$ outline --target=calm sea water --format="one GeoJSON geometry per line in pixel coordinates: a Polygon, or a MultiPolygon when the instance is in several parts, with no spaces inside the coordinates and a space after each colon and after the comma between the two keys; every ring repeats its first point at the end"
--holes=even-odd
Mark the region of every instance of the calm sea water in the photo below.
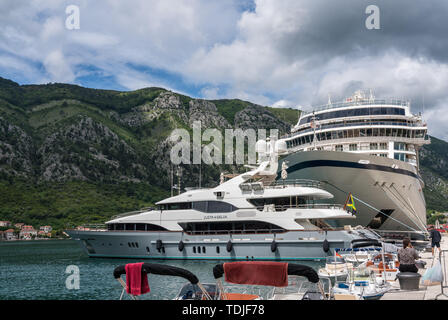
{"type": "MultiPolygon", "coordinates": [[[[113,278],[113,269],[118,266],[139,261],[128,259],[109,259],[89,258],[84,253],[77,242],[72,240],[50,240],[46,241],[30,241],[0,242],[0,300],[16,299],[39,300],[110,300],[119,299],[122,289],[120,284],[113,278]],[[71,265],[76,265],[80,271],[80,288],[76,290],[70,290],[66,288],[66,279],[70,274],[66,273],[66,268],[71,265]]],[[[173,298],[178,292],[186,280],[181,278],[153,275],[148,276],[151,293],[140,297],[146,299],[168,300],[173,298]]],[[[220,261],[198,261],[166,260],[155,262],[175,266],[187,269],[196,275],[202,283],[215,283],[211,268],[220,261]]],[[[305,261],[300,263],[316,268],[320,266],[320,262],[305,261]]]]}

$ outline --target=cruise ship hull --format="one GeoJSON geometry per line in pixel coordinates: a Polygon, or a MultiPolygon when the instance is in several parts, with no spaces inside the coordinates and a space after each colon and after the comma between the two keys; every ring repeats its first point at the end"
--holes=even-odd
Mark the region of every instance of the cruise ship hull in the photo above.
{"type": "Polygon", "coordinates": [[[388,158],[368,155],[359,153],[327,151],[307,151],[293,153],[283,158],[280,162],[287,161],[288,179],[309,179],[323,182],[322,187],[334,195],[336,203],[345,203],[350,192],[355,198],[356,214],[357,218],[349,222],[352,225],[368,226],[374,229],[396,231],[426,231],[426,205],[422,189],[424,185],[414,165],[388,158]]]}
{"type": "Polygon", "coordinates": [[[118,232],[110,231],[89,231],[67,230],[71,238],[79,241],[88,256],[93,257],[119,258],[158,259],[229,260],[311,260],[324,259],[328,256],[334,254],[334,249],[351,247],[351,240],[363,238],[376,239],[375,235],[367,230],[334,230],[325,232],[320,230],[312,231],[291,231],[283,233],[271,234],[197,235],[190,235],[180,232],[152,232],[122,231],[118,232]],[[329,244],[329,250],[325,253],[324,248],[325,238],[329,244]],[[181,241],[184,245],[181,251],[178,245],[181,241]],[[229,251],[228,244],[230,239],[232,245],[229,251]],[[273,249],[274,238],[276,244],[273,249]]]}

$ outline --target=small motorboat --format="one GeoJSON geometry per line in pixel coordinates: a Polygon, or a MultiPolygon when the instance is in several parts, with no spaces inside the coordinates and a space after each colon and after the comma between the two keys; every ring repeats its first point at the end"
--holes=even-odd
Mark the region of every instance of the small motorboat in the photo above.
{"type": "MultiPolygon", "coordinates": [[[[175,276],[184,278],[190,282],[184,287],[188,287],[189,290],[180,291],[178,295],[173,300],[212,300],[212,295],[214,295],[216,286],[212,285],[202,285],[194,274],[187,270],[181,268],[163,264],[143,263],[141,267],[141,273],[142,279],[149,274],[168,276],[175,276]]],[[[122,265],[115,268],[113,272],[114,278],[122,285],[123,289],[120,298],[122,300],[125,292],[134,300],[138,300],[137,296],[130,293],[130,291],[125,281],[121,277],[122,275],[126,275],[126,265],[122,265]]]]}
{"type": "Polygon", "coordinates": [[[396,277],[399,271],[399,267],[400,263],[399,263],[397,254],[381,253],[374,256],[369,260],[362,264],[361,266],[370,269],[376,276],[378,280],[392,281],[392,282],[396,280],[396,277]]]}
{"type": "Polygon", "coordinates": [[[326,300],[329,298],[330,290],[326,293],[316,271],[310,267],[298,264],[267,261],[243,261],[218,264],[213,269],[213,273],[216,280],[219,294],[221,300],[326,300]],[[263,297],[260,289],[258,294],[243,292],[232,292],[231,286],[224,287],[221,279],[224,275],[226,282],[235,285],[240,285],[262,287],[270,287],[263,297]]]}
{"type": "Polygon", "coordinates": [[[339,255],[340,256],[335,256],[327,257],[325,267],[318,269],[318,276],[321,278],[327,278],[331,280],[341,281],[345,281],[347,278],[350,270],[354,268],[353,264],[346,261],[343,257],[339,255]]]}
{"type": "Polygon", "coordinates": [[[346,262],[351,263],[354,265],[358,265],[372,259],[374,254],[375,254],[377,249],[372,248],[354,249],[349,248],[351,249],[346,249],[344,253],[340,251],[339,252],[339,253],[346,262]]]}
{"type": "Polygon", "coordinates": [[[375,280],[369,279],[365,279],[363,280],[360,279],[347,282],[337,282],[332,290],[334,298],[338,301],[338,296],[352,296],[356,300],[377,300],[381,298],[386,292],[390,290],[391,286],[388,282],[380,285],[375,280]]]}
{"type": "Polygon", "coordinates": [[[381,280],[370,268],[362,267],[358,267],[350,271],[348,279],[346,282],[336,282],[332,290],[333,298],[336,300],[342,299],[347,300],[351,296],[353,300],[379,300],[391,287],[390,283],[381,280]]]}

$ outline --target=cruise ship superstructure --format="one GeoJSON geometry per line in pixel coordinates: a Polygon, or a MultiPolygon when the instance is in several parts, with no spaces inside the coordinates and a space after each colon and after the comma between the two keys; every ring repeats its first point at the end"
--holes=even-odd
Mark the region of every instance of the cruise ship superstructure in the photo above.
{"type": "Polygon", "coordinates": [[[426,232],[426,207],[423,191],[424,184],[419,174],[419,150],[425,144],[430,143],[427,133],[427,127],[421,116],[412,114],[409,101],[395,99],[381,100],[359,91],[342,102],[333,103],[329,100],[328,104],[301,114],[297,125],[293,127],[291,134],[282,138],[287,143],[288,155],[281,160],[288,164],[288,177],[295,179],[310,179],[322,182],[325,189],[334,195],[337,202],[344,203],[350,193],[355,197],[357,208],[356,224],[381,230],[396,231],[426,232]]]}
{"type": "Polygon", "coordinates": [[[258,166],[229,180],[224,181],[215,188],[190,190],[157,203],[157,209],[147,210],[114,218],[106,223],[107,228],[103,230],[69,230],[65,231],[74,239],[79,240],[88,255],[92,257],[109,257],[163,259],[264,259],[277,260],[322,259],[334,253],[334,249],[350,247],[353,241],[357,242],[372,239],[379,239],[378,235],[364,228],[353,228],[349,226],[351,220],[356,220],[356,216],[344,210],[342,206],[331,203],[333,195],[321,188],[318,182],[306,180],[294,180],[276,181],[279,154],[286,152],[286,146],[279,141],[274,145],[273,141],[267,142],[256,143],[259,150],[265,151],[258,166]],[[326,223],[327,219],[339,221],[342,227],[336,228],[326,223]]]}

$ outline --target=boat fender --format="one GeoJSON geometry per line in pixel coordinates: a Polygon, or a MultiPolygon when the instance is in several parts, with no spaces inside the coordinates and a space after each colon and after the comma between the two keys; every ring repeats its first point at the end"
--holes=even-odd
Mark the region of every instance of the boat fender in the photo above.
{"type": "Polygon", "coordinates": [[[163,246],[162,240],[158,239],[156,242],[156,248],[159,252],[163,246]]]}
{"type": "Polygon", "coordinates": [[[226,248],[227,252],[231,252],[233,248],[233,244],[231,240],[230,239],[227,243],[227,244],[226,248]]]}
{"type": "Polygon", "coordinates": [[[277,250],[277,246],[278,246],[276,242],[275,243],[275,239],[271,244],[271,251],[274,252],[277,250]]]}
{"type": "Polygon", "coordinates": [[[178,249],[181,253],[184,249],[184,245],[185,246],[183,242],[184,241],[180,241],[178,245],[178,249]]]}
{"type": "Polygon", "coordinates": [[[326,254],[329,250],[330,248],[330,245],[327,239],[326,238],[323,242],[323,250],[326,254]]]}

